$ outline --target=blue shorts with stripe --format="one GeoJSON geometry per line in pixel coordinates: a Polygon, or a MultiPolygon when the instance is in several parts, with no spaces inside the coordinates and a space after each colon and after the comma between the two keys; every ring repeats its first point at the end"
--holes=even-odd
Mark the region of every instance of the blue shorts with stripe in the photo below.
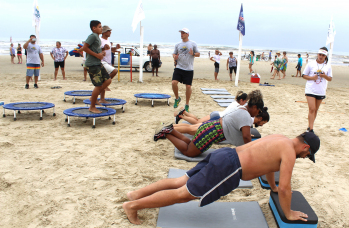
{"type": "Polygon", "coordinates": [[[193,168],[186,173],[189,178],[186,185],[188,192],[192,195],[196,197],[201,198],[199,204],[200,207],[204,206],[213,202],[217,200],[222,196],[226,195],[239,186],[239,183],[242,176],[242,171],[241,166],[238,155],[235,148],[221,148],[209,154],[205,159],[200,162],[193,168]]]}
{"type": "Polygon", "coordinates": [[[40,64],[27,64],[27,71],[26,76],[32,77],[33,75],[35,76],[39,76],[40,74],[40,64]]]}

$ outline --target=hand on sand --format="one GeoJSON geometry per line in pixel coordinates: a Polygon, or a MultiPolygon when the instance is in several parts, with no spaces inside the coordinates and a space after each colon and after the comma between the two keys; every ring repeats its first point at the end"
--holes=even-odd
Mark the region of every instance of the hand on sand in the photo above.
{"type": "Polygon", "coordinates": [[[94,107],[95,108],[91,108],[90,106],[89,110],[90,112],[98,114],[103,112],[101,112],[101,111],[94,107]]]}

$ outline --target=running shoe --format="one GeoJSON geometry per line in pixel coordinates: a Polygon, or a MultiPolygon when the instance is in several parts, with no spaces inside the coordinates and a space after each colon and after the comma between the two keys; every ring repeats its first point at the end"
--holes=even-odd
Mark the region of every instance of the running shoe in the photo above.
{"type": "Polygon", "coordinates": [[[25,89],[29,89],[29,84],[26,84],[25,87],[25,89]]]}
{"type": "Polygon", "coordinates": [[[169,123],[161,123],[156,129],[154,134],[156,135],[160,133],[171,133],[173,129],[173,125],[172,122],[167,122],[169,123]]]}
{"type": "Polygon", "coordinates": [[[183,119],[179,116],[183,115],[183,114],[185,110],[186,109],[181,110],[177,115],[175,121],[175,122],[177,125],[180,120],[181,119],[183,119]]]}
{"type": "Polygon", "coordinates": [[[177,108],[181,100],[180,96],[178,99],[175,99],[174,108],[177,108]]]}
{"type": "Polygon", "coordinates": [[[189,112],[189,105],[186,104],[185,107],[185,111],[188,112],[189,112]]]}
{"type": "Polygon", "coordinates": [[[154,135],[154,141],[156,141],[160,139],[166,139],[166,134],[161,132],[159,133],[154,135]]]}
{"type": "Polygon", "coordinates": [[[37,88],[35,89],[39,88],[37,84],[34,84],[34,88],[37,88]]]}

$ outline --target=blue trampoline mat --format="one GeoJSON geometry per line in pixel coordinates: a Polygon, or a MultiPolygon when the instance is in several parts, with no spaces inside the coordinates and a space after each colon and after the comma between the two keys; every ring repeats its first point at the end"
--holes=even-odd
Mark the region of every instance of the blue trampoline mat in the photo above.
{"type": "MultiPolygon", "coordinates": [[[[126,101],[122,99],[112,98],[105,98],[105,100],[111,102],[109,103],[100,103],[104,106],[108,106],[123,105],[127,103],[126,101]]],[[[83,102],[88,105],[92,104],[91,103],[89,99],[85,99],[83,102]]],[[[100,100],[99,98],[98,100],[100,100]]]]}
{"type": "Polygon", "coordinates": [[[72,108],[64,110],[63,113],[68,116],[83,117],[97,118],[98,117],[108,116],[116,114],[116,110],[114,109],[102,107],[97,107],[98,110],[102,111],[102,113],[94,113],[89,111],[89,107],[75,107],[77,108],[72,108]]]}
{"type": "Polygon", "coordinates": [[[92,94],[92,90],[74,90],[72,91],[67,91],[63,94],[70,96],[91,96],[92,94]]]}
{"type": "Polygon", "coordinates": [[[55,107],[56,106],[52,103],[44,102],[18,102],[16,103],[11,103],[3,105],[3,108],[11,110],[40,110],[47,109],[55,107]]]}
{"type": "Polygon", "coordinates": [[[171,97],[171,96],[166,94],[152,93],[141,93],[133,95],[137,98],[153,99],[167,99],[171,97]]]}

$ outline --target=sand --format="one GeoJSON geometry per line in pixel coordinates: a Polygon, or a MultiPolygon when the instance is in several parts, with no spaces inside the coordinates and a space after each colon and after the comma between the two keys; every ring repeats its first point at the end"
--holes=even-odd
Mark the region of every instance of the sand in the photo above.
{"type": "MultiPolygon", "coordinates": [[[[80,58],[68,57],[66,65],[66,75],[68,80],[63,81],[60,72],[57,81],[53,81],[53,62],[50,56],[45,56],[46,65],[41,72],[42,79],[39,83],[39,89],[34,89],[32,81],[29,90],[24,89],[26,68],[24,64],[10,65],[10,56],[0,56],[0,100],[6,103],[26,101],[42,101],[55,103],[57,116],[52,116],[52,110],[46,111],[40,121],[38,111],[26,111],[17,115],[17,121],[12,120],[13,111],[6,110],[7,117],[1,119],[0,151],[0,227],[133,227],[128,221],[122,208],[122,203],[126,201],[126,193],[166,177],[170,168],[190,169],[196,164],[174,159],[174,146],[167,140],[153,141],[154,128],[162,121],[173,121],[173,93],[171,87],[171,78],[173,71],[173,60],[169,57],[162,58],[163,66],[159,72],[160,77],[153,77],[148,73],[144,73],[144,83],[137,82],[139,72],[133,72],[133,83],[128,72],[121,73],[121,81],[114,80],[110,87],[112,91],[107,93],[107,97],[119,98],[127,101],[125,114],[118,109],[116,116],[116,126],[107,118],[96,119],[96,128],[92,130],[92,119],[71,118],[71,127],[67,127],[63,110],[73,107],[85,106],[80,98],[73,106],[71,97],[63,102],[63,92],[71,90],[94,89],[90,81],[84,82],[80,58]],[[166,101],[156,101],[153,109],[149,100],[140,100],[136,107],[134,94],[143,92],[165,93],[172,96],[170,107],[166,105],[166,101]],[[54,86],[61,86],[61,89],[50,89],[54,86]]],[[[298,159],[294,168],[292,180],[292,189],[299,191],[303,194],[319,217],[319,227],[349,227],[349,189],[349,181],[348,134],[338,130],[343,127],[349,129],[349,111],[347,66],[333,66],[334,80],[328,84],[326,103],[320,106],[314,129],[321,139],[321,147],[316,156],[315,165],[309,159],[298,159]]],[[[200,117],[215,111],[223,110],[208,96],[202,94],[200,88],[225,88],[234,95],[239,89],[248,92],[255,89],[260,89],[264,96],[265,105],[269,108],[271,118],[269,123],[258,129],[262,135],[281,134],[293,138],[306,130],[308,108],[306,103],[298,103],[294,101],[305,101],[304,92],[305,79],[291,77],[295,72],[295,63],[290,63],[285,80],[270,80],[270,62],[256,62],[254,68],[262,77],[261,82],[274,83],[276,87],[261,87],[254,83],[250,83],[246,61],[242,62],[240,87],[236,87],[229,80],[225,64],[221,64],[218,82],[213,80],[213,63],[206,58],[196,58],[195,63],[195,75],[190,111],[200,117]]],[[[257,180],[252,180],[254,188],[250,190],[236,190],[224,197],[219,201],[258,201],[270,227],[277,227],[268,205],[269,192],[261,188],[257,180]]],[[[144,220],[143,227],[155,227],[159,209],[147,209],[139,212],[139,217],[144,220]]],[[[185,97],[185,87],[180,85],[180,96],[185,97]]],[[[222,147],[214,144],[214,148],[222,147]]]]}

